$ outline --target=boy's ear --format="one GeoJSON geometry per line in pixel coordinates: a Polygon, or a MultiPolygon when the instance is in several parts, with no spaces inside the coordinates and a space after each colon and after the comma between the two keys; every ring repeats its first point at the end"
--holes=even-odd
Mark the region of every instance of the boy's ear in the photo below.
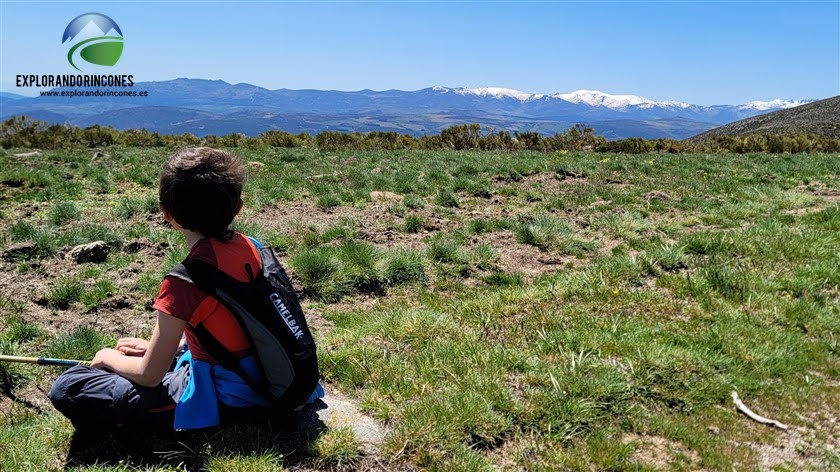
{"type": "Polygon", "coordinates": [[[175,225],[175,221],[171,215],[160,202],[159,204],[159,208],[164,218],[172,227],[176,227],[175,225]]]}
{"type": "Polygon", "coordinates": [[[235,215],[239,215],[238,214],[241,210],[243,206],[243,200],[240,198],[238,201],[237,206],[235,211],[235,215]]]}

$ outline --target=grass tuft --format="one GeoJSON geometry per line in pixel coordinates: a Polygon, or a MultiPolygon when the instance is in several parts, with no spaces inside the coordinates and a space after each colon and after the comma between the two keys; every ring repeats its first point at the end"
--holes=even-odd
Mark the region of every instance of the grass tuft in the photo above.
{"type": "Polygon", "coordinates": [[[80,300],[84,292],[81,283],[75,278],[65,276],[60,278],[52,288],[48,292],[46,297],[48,306],[55,309],[64,310],[68,309],[72,303],[80,300]]]}
{"type": "Polygon", "coordinates": [[[314,442],[312,446],[312,450],[318,463],[323,466],[339,466],[351,464],[353,460],[360,456],[361,452],[360,444],[353,431],[349,426],[345,426],[337,428],[331,428],[320,435],[314,442]]]}
{"type": "Polygon", "coordinates": [[[403,228],[405,232],[410,234],[417,233],[426,228],[426,224],[425,220],[419,215],[410,214],[405,217],[403,228]]]}
{"type": "Polygon", "coordinates": [[[388,285],[398,285],[412,283],[421,283],[426,280],[424,259],[420,252],[411,250],[397,250],[389,253],[385,258],[383,276],[388,285]]]}
{"type": "Polygon", "coordinates": [[[513,231],[517,241],[523,244],[533,245],[544,251],[552,251],[569,255],[581,255],[595,249],[596,245],[593,241],[584,240],[575,236],[573,227],[565,221],[555,217],[547,216],[538,216],[538,217],[521,221],[515,226],[513,231]]]}
{"type": "Polygon", "coordinates": [[[62,201],[54,204],[50,211],[48,221],[53,226],[61,226],[71,221],[76,220],[81,216],[81,211],[76,203],[71,201],[62,201]]]}
{"type": "Polygon", "coordinates": [[[116,340],[113,336],[94,329],[89,327],[82,326],[75,329],[68,333],[53,339],[47,344],[45,351],[48,356],[58,358],[85,360],[90,360],[101,349],[106,347],[113,346],[116,340]]]}
{"type": "Polygon", "coordinates": [[[460,208],[460,202],[456,194],[450,190],[446,189],[441,189],[437,194],[435,198],[435,204],[443,207],[450,208],[460,208]]]}

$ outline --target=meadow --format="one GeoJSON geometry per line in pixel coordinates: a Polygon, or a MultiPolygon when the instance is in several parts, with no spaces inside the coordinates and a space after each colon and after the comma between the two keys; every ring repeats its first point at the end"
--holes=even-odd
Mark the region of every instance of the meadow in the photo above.
{"type": "MultiPolygon", "coordinates": [[[[73,437],[71,424],[51,408],[44,393],[60,369],[0,363],[0,470],[272,470],[285,469],[488,470],[840,470],[840,156],[833,154],[624,154],[573,152],[412,151],[328,151],[306,148],[235,149],[249,164],[249,180],[236,228],[273,247],[295,281],[318,343],[321,366],[327,389],[350,397],[388,432],[376,452],[366,452],[348,429],[334,428],[309,437],[262,426],[248,426],[163,437],[102,437],[91,443],[73,437]],[[787,432],[754,422],[736,411],[729,394],[734,390],[754,411],[789,425],[787,432]]],[[[150,308],[164,274],[187,254],[184,240],[164,224],[157,208],[156,178],[169,150],[112,146],[95,153],[87,149],[49,151],[33,155],[20,148],[0,152],[0,354],[88,358],[120,336],[148,336],[153,318],[150,308]],[[104,262],[78,262],[66,257],[72,246],[104,240],[109,250],[104,262]]]]}

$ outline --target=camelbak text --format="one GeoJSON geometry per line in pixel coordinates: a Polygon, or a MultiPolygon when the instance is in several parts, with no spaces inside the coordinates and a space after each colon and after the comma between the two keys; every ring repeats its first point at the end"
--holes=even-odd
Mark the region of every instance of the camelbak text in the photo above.
{"type": "Polygon", "coordinates": [[[294,319],[278,294],[272,293],[269,297],[277,311],[297,340],[300,339],[304,334],[294,319]]]}

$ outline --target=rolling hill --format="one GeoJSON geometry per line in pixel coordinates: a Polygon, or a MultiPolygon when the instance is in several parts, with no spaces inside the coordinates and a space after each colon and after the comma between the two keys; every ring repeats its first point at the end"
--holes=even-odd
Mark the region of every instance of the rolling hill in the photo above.
{"type": "Polygon", "coordinates": [[[689,139],[692,141],[701,142],[718,137],[728,136],[733,137],[741,137],[753,134],[784,134],[791,133],[800,134],[804,133],[834,138],[840,138],[840,95],[789,109],[780,110],[734,122],[702,133],[689,139]]]}

